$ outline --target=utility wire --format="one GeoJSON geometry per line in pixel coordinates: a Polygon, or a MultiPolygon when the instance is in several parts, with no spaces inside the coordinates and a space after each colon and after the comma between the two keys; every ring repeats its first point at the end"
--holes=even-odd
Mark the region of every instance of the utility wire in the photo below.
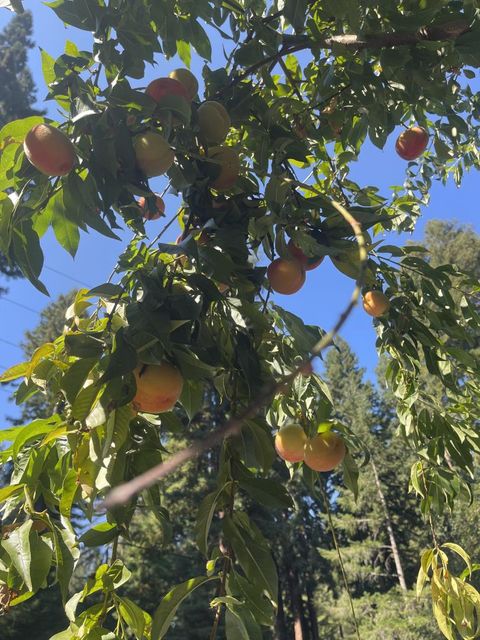
{"type": "Polygon", "coordinates": [[[5,301],[11,304],[29,311],[35,314],[40,315],[40,311],[37,310],[30,307],[5,296],[0,296],[0,301],[5,301]]]}
{"type": "Polygon", "coordinates": [[[91,285],[83,281],[54,268],[48,266],[44,266],[45,269],[62,276],[78,284],[80,284],[89,288],[89,289],[92,288],[91,285]]]}
{"type": "Polygon", "coordinates": [[[24,351],[23,350],[20,345],[19,345],[0,337],[0,342],[4,343],[8,345],[16,348],[22,351],[24,351]]]}

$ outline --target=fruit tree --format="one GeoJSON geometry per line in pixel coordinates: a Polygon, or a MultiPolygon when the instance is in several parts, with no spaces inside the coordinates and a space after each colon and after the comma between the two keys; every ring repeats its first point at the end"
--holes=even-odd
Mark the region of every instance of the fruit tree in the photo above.
{"type": "MultiPolygon", "coordinates": [[[[212,640],[223,622],[227,639],[259,639],[273,624],[278,604],[278,579],[267,536],[248,511],[247,500],[259,501],[275,517],[294,505],[278,465],[301,478],[312,493],[325,488],[331,471],[342,473],[346,486],[355,493],[359,467],[368,463],[368,449],[352,425],[334,421],[330,389],[310,363],[330,346],[361,296],[376,328],[378,351],[388,357],[387,380],[396,400],[405,450],[416,455],[410,482],[433,540],[421,557],[417,590],[430,582],[433,608],[441,632],[449,639],[479,637],[480,595],[471,582],[472,565],[466,550],[436,534],[435,516],[471,494],[475,457],[479,452],[479,363],[471,348],[479,338],[478,282],[452,264],[431,267],[419,247],[385,244],[384,232],[413,230],[435,180],[461,183],[464,171],[479,167],[480,100],[474,89],[480,62],[479,0],[324,1],[176,0],[56,0],[45,5],[62,22],[91,34],[91,47],[85,51],[69,40],[58,60],[42,51],[44,78],[58,121],[38,115],[8,123],[0,132],[0,249],[38,290],[48,293],[42,281],[42,236],[51,226],[59,243],[74,256],[82,231],[90,230],[115,239],[118,226],[129,227],[134,235],[119,258],[112,280],[78,293],[67,313],[64,333],[0,376],[3,382],[18,380],[17,402],[47,392],[56,398],[55,414],[1,432],[0,462],[11,467],[9,484],[1,488],[0,605],[4,612],[58,582],[66,610],[65,629],[55,640],[162,639],[190,592],[214,585],[212,640]],[[211,448],[219,449],[217,487],[191,508],[197,510],[197,544],[205,558],[205,571],[171,587],[154,612],[145,612],[121,591],[130,574],[118,551],[136,508],[148,508],[168,535],[169,515],[162,505],[162,492],[172,471],[211,448]],[[306,324],[277,304],[276,293],[294,295],[328,259],[352,284],[352,298],[329,300],[338,310],[338,322],[327,331],[306,324]],[[368,142],[382,149],[390,136],[405,167],[405,181],[383,195],[376,186],[356,183],[349,171],[368,142]],[[183,429],[213,396],[222,410],[224,425],[207,425],[207,436],[170,455],[183,429]],[[111,550],[79,592],[70,593],[70,578],[85,545],[111,550]],[[177,243],[164,243],[163,232],[176,221],[182,231],[177,243]],[[74,508],[91,527],[80,537],[71,515],[74,508]],[[150,218],[165,216],[156,237],[148,237],[150,218]],[[201,78],[189,71],[194,55],[204,61],[201,78]],[[162,198],[167,191],[178,199],[176,210],[166,210],[162,198]],[[441,395],[422,382],[426,372],[437,380],[441,395]],[[146,66],[156,62],[156,79],[144,81],[146,66]]],[[[0,4],[21,12],[19,0],[0,4]]]]}

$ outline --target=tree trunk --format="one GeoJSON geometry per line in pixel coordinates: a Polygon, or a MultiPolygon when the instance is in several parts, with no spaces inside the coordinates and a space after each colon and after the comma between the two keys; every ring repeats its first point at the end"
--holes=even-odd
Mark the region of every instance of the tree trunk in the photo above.
{"type": "Polygon", "coordinates": [[[393,527],[392,521],[388,507],[374,460],[371,458],[370,462],[373,472],[378,495],[383,508],[391,547],[397,573],[398,580],[401,588],[403,591],[407,591],[407,587],[399,550],[396,540],[393,527]]]}
{"type": "Polygon", "coordinates": [[[278,608],[274,628],[274,633],[273,640],[288,640],[288,632],[285,617],[285,613],[283,605],[283,599],[281,585],[279,579],[278,600],[278,608]]]}
{"type": "Polygon", "coordinates": [[[294,640],[306,640],[305,629],[305,618],[303,608],[303,604],[298,587],[298,576],[293,569],[288,569],[288,581],[292,608],[294,631],[294,640]]]}
{"type": "Polygon", "coordinates": [[[314,601],[314,595],[312,583],[308,579],[306,585],[308,615],[310,624],[311,636],[311,640],[320,640],[319,635],[316,609],[314,601]]]}

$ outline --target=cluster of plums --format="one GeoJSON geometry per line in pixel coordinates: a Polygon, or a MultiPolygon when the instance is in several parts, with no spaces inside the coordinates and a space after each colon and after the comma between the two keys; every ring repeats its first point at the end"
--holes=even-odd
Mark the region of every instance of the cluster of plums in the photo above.
{"type": "Polygon", "coordinates": [[[313,438],[309,438],[302,427],[297,424],[290,424],[281,428],[277,433],[275,439],[275,448],[280,458],[291,463],[303,462],[314,471],[330,471],[337,467],[344,459],[346,451],[345,443],[340,435],[328,429],[316,434],[313,438]]]}

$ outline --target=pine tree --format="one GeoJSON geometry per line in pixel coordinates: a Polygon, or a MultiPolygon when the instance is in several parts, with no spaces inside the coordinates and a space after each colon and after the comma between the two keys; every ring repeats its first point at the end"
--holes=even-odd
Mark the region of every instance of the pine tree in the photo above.
{"type": "MultiPolygon", "coordinates": [[[[28,52],[34,45],[32,39],[32,16],[30,12],[25,12],[13,17],[0,35],[0,84],[1,88],[0,97],[0,128],[13,120],[42,113],[32,107],[36,100],[35,85],[30,71],[28,67],[28,52]]],[[[16,268],[10,266],[5,256],[0,252],[0,274],[6,278],[15,278],[20,276],[20,271],[16,268]]],[[[6,288],[0,287],[0,295],[6,292],[6,288]]]]}

